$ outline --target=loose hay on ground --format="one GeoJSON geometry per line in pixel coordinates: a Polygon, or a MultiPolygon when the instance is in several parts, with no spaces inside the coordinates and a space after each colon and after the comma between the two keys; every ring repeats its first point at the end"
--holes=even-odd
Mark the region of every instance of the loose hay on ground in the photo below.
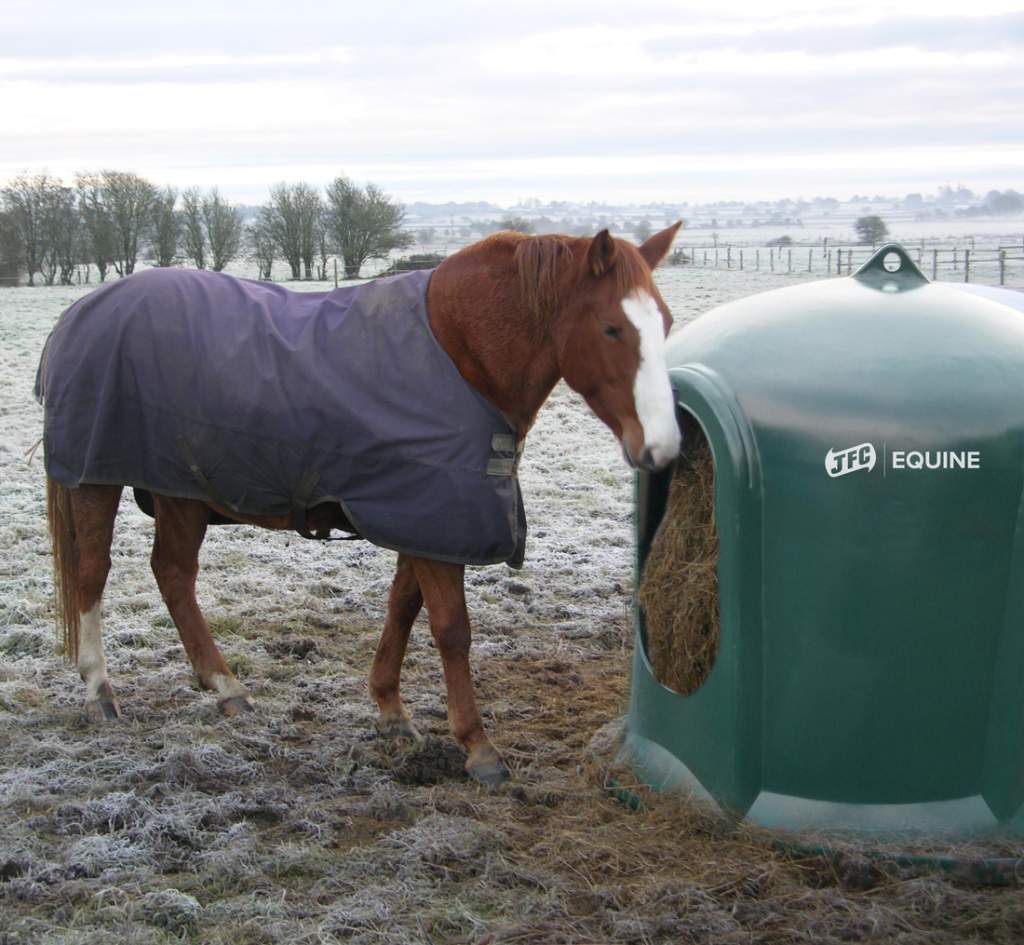
{"type": "Polygon", "coordinates": [[[717,659],[720,632],[717,569],[719,543],[714,511],[714,465],[710,445],[700,428],[694,423],[684,453],[677,462],[669,493],[667,507],[645,562],[638,598],[646,619],[648,653],[656,681],[681,694],[690,694],[704,682],[717,659]]]}

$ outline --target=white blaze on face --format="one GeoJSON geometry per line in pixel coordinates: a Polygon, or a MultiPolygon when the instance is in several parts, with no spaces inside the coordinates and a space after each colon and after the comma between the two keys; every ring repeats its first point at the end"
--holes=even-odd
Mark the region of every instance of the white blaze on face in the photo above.
{"type": "Polygon", "coordinates": [[[655,465],[660,467],[673,459],[679,453],[681,440],[675,409],[674,399],[665,361],[665,340],[663,317],[654,298],[643,290],[636,290],[622,301],[622,309],[638,331],[640,340],[639,351],[640,359],[634,383],[634,401],[638,418],[643,428],[646,448],[650,450],[655,465]]]}

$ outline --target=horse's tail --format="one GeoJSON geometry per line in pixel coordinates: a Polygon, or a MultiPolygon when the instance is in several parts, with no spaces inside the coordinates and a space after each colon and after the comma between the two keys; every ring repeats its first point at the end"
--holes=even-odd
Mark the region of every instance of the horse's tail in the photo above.
{"type": "Polygon", "coordinates": [[[64,655],[73,661],[77,660],[79,645],[80,621],[75,584],[76,566],[74,550],[75,531],[69,489],[47,477],[47,510],[48,528],[52,546],[55,594],[55,615],[58,637],[63,646],[64,655]]]}

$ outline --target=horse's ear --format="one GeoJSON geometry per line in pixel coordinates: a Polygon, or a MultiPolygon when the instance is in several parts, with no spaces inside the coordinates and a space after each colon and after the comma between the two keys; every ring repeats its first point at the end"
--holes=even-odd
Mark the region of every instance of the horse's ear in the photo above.
{"type": "Polygon", "coordinates": [[[614,261],[617,251],[616,243],[606,227],[593,238],[588,251],[588,261],[590,269],[594,276],[600,276],[608,270],[614,261]]]}
{"type": "Polygon", "coordinates": [[[656,268],[669,252],[676,234],[683,221],[678,221],[673,225],[651,236],[638,248],[641,255],[652,271],[656,268]]]}

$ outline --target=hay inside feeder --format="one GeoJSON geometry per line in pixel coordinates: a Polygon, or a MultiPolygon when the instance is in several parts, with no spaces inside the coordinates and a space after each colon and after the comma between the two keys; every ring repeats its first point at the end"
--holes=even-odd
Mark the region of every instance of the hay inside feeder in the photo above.
{"type": "Polygon", "coordinates": [[[665,513],[653,541],[641,577],[638,599],[646,620],[648,653],[656,680],[680,694],[690,694],[706,680],[718,656],[720,623],[717,572],[719,543],[714,511],[714,465],[710,446],[701,428],[694,423],[687,436],[688,446],[676,466],[665,513]]]}

